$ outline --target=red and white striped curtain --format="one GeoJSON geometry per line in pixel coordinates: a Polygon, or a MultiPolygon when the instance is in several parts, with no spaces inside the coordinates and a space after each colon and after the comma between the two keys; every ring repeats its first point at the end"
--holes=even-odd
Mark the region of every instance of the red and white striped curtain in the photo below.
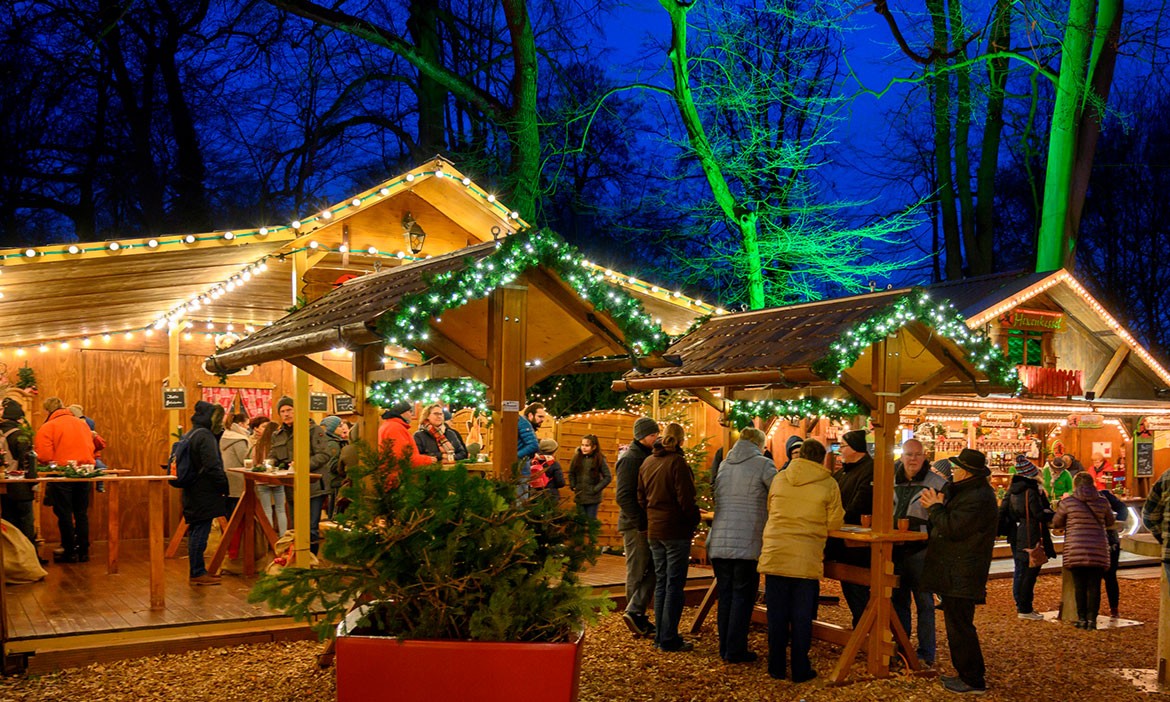
{"type": "Polygon", "coordinates": [[[235,396],[237,389],[233,388],[210,386],[206,386],[202,388],[202,400],[210,403],[222,405],[226,412],[230,412],[235,396]]]}
{"type": "Polygon", "coordinates": [[[271,417],[271,400],[273,391],[270,389],[248,388],[239,389],[242,404],[249,417],[266,416],[271,417]]]}

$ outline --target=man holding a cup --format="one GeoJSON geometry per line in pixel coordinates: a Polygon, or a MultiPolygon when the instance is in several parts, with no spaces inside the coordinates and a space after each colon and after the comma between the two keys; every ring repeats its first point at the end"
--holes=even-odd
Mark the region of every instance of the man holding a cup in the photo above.
{"type": "MultiPolygon", "coordinates": [[[[843,434],[840,449],[843,467],[832,475],[837,481],[845,514],[844,524],[863,525],[863,517],[870,518],[873,512],[873,494],[874,462],[868,451],[865,430],[855,430],[843,434]]],[[[839,539],[830,539],[828,543],[827,556],[831,560],[868,569],[870,565],[870,552],[868,548],[849,548],[839,539]]],[[[869,601],[870,589],[868,585],[841,582],[842,592],[851,612],[853,626],[856,627],[869,601]]],[[[827,460],[831,460],[832,453],[827,460]]]]}

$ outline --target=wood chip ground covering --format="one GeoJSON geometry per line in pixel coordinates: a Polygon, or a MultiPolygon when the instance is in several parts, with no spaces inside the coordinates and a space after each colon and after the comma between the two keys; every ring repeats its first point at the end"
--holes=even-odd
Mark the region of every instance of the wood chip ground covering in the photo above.
{"type": "MultiPolygon", "coordinates": [[[[1121,580],[1121,615],[1146,623],[1117,630],[1081,631],[1067,625],[1016,619],[1009,578],[989,583],[989,605],[978,608],[976,620],[987,664],[990,692],[982,699],[1087,702],[1170,699],[1166,695],[1142,693],[1122,677],[1121,669],[1155,667],[1159,580],[1121,580]]],[[[718,660],[713,611],[692,652],[670,654],[653,651],[649,641],[633,639],[615,612],[587,632],[580,699],[591,701],[632,700],[809,700],[895,700],[916,701],[960,699],[942,689],[936,679],[899,676],[883,680],[864,679],[864,663],[859,656],[853,683],[840,687],[826,687],[823,682],[841,649],[821,642],[814,643],[813,659],[821,678],[798,686],[767,677],[764,660],[752,665],[725,665],[718,660]]],[[[100,702],[135,700],[232,701],[334,700],[333,670],[318,670],[314,659],[320,648],[314,641],[216,649],[88,666],[39,677],[0,679],[0,700],[74,700],[100,702]]],[[[1060,577],[1043,575],[1036,586],[1036,607],[1053,610],[1059,602],[1060,577]]],[[[940,672],[952,674],[941,613],[938,618],[940,672]]],[[[821,618],[846,624],[848,613],[843,605],[821,607],[821,618]]],[[[758,626],[751,633],[751,647],[762,655],[766,653],[766,632],[758,626]]],[[[688,607],[682,620],[687,630],[696,609],[688,607]]],[[[833,584],[827,583],[823,594],[838,594],[833,584]]]]}

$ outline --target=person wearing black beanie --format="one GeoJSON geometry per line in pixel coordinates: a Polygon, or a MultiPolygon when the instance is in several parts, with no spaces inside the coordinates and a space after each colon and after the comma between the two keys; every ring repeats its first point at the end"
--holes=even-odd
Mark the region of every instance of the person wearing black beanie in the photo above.
{"type": "MultiPolygon", "coordinates": [[[[29,438],[23,430],[26,425],[23,408],[18,402],[10,398],[5,398],[0,416],[0,441],[4,441],[6,463],[2,468],[7,471],[30,471],[25,477],[36,478],[35,465],[35,456],[29,438]]],[[[5,519],[14,525],[35,545],[36,535],[34,511],[35,497],[32,485],[13,483],[8,486],[6,492],[0,496],[0,507],[5,519]]]]}
{"type": "MultiPolygon", "coordinates": [[[[842,469],[832,474],[840,489],[842,505],[845,511],[844,524],[860,525],[862,515],[871,515],[873,511],[873,495],[874,463],[867,451],[866,433],[862,429],[843,433],[841,447],[842,469]]],[[[827,552],[833,560],[868,569],[870,565],[870,549],[858,548],[846,548],[840,539],[830,539],[827,552]]],[[[842,592],[850,609],[854,627],[856,627],[868,603],[870,592],[869,586],[842,582],[842,592]]]]}

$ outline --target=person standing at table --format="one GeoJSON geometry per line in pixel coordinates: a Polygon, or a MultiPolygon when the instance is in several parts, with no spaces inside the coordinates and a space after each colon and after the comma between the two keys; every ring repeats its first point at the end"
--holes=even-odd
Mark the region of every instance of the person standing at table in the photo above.
{"type": "Polygon", "coordinates": [[[748,427],[741,431],[739,440],[734,444],[721,465],[713,485],[714,519],[707,541],[707,552],[715,572],[718,598],[719,657],[728,663],[750,663],[757,660],[757,654],[748,650],[748,632],[759,587],[758,563],[762,544],[762,534],[767,517],[769,488],[777,473],[774,462],[762,455],[766,437],[758,428],[748,427]]]}
{"type": "MultiPolygon", "coordinates": [[[[295,410],[293,400],[285,395],[278,402],[277,407],[280,425],[272,438],[271,456],[280,467],[287,468],[293,464],[293,439],[295,410]]],[[[308,424],[309,438],[309,472],[324,475],[330,468],[330,463],[337,455],[332,453],[324,430],[309,418],[308,424]]],[[[310,481],[309,510],[310,549],[314,554],[318,551],[319,538],[318,527],[327,492],[321,480],[310,481]]],[[[292,502],[294,493],[292,486],[286,486],[286,501],[292,502]]],[[[290,525],[296,529],[295,518],[290,518],[290,525]]]]}
{"type": "MultiPolygon", "coordinates": [[[[843,434],[840,452],[843,463],[841,468],[832,475],[838,484],[843,508],[845,512],[845,524],[860,525],[862,515],[873,515],[874,463],[868,452],[865,430],[854,430],[843,434]]],[[[870,568],[870,549],[846,547],[842,539],[830,539],[827,556],[832,560],[866,569],[870,568]]],[[[841,589],[852,616],[852,624],[855,628],[868,604],[871,587],[859,583],[841,582],[841,589]]]]}
{"type": "MultiPolygon", "coordinates": [[[[926,551],[926,541],[913,541],[895,546],[893,557],[900,583],[891,596],[893,608],[908,639],[911,635],[911,599],[917,613],[917,656],[926,667],[933,667],[936,655],[935,604],[934,595],[921,587],[926,551]]],[[[925,447],[916,439],[909,439],[902,444],[901,459],[895,463],[894,520],[908,519],[910,531],[929,532],[928,513],[921,503],[922,490],[929,488],[942,492],[948,481],[931,470],[926,460],[925,447]]]]}
{"type": "MultiPolygon", "coordinates": [[[[49,397],[42,404],[49,417],[36,433],[34,447],[39,461],[43,464],[53,463],[62,467],[72,460],[79,464],[95,464],[93,432],[88,424],[66,408],[59,397],[49,397]]],[[[62,552],[54,560],[65,563],[88,562],[90,549],[88,510],[91,492],[91,482],[62,482],[48,485],[45,499],[51,501],[61,535],[62,552]]]]}
{"type": "Polygon", "coordinates": [[[216,414],[222,423],[223,407],[203,401],[197,401],[191,420],[192,427],[179,443],[186,442],[186,461],[178,461],[178,471],[172,483],[182,489],[181,503],[183,514],[188,526],[189,584],[193,586],[212,586],[220,584],[220,575],[207,572],[204,556],[213,520],[225,515],[226,499],[229,489],[218,441],[213,432],[216,414]]]}
{"type": "MultiPolygon", "coordinates": [[[[27,424],[22,406],[16,401],[5,397],[0,415],[0,439],[6,459],[3,469],[14,471],[26,471],[25,477],[36,478],[35,464],[36,460],[31,443],[24,431],[27,424]]],[[[3,518],[16,526],[35,546],[36,536],[34,510],[35,498],[34,485],[14,483],[8,486],[6,492],[0,495],[0,509],[3,513],[3,518]]]]}
{"type": "Polygon", "coordinates": [[[983,452],[964,448],[959,455],[951,458],[953,481],[941,492],[928,488],[922,491],[921,503],[928,511],[931,524],[922,586],[941,597],[951,660],[957,676],[940,676],[940,681],[947,691],[963,694],[980,694],[986,690],[985,664],[974,620],[975,606],[986,601],[986,587],[998,522],[998,509],[995,491],[989,483],[990,470],[983,452]]]}
{"type": "MultiPolygon", "coordinates": [[[[283,485],[262,483],[257,482],[254,486],[257,500],[265,516],[275,528],[278,537],[282,536],[288,529],[288,517],[286,505],[286,494],[283,485]]],[[[254,448],[253,458],[255,465],[266,465],[266,462],[272,460],[270,455],[272,438],[280,426],[275,422],[270,421],[256,428],[256,440],[254,448]]]]}
{"type": "MultiPolygon", "coordinates": [[[[227,516],[233,514],[244,491],[244,477],[238,472],[228,469],[244,469],[246,460],[251,457],[252,446],[246,425],[247,415],[237,413],[230,416],[226,422],[226,427],[219,439],[219,443],[223,464],[229,487],[228,494],[225,500],[225,509],[227,516]]],[[[227,555],[233,560],[238,558],[240,541],[243,532],[238,529],[233,536],[227,555]]]]}
{"type": "Polygon", "coordinates": [[[468,459],[468,452],[462,438],[458,432],[446,424],[444,409],[441,404],[433,404],[425,409],[421,421],[420,429],[414,433],[414,441],[420,454],[430,456],[441,462],[461,461],[468,459]]]}

